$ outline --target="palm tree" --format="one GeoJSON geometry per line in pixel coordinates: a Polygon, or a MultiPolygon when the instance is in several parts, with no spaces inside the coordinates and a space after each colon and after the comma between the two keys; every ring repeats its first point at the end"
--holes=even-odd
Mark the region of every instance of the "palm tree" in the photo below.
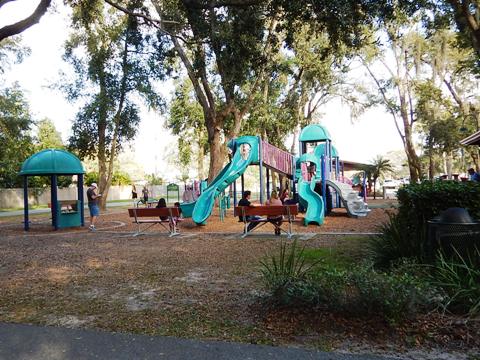
{"type": "Polygon", "coordinates": [[[386,173],[390,173],[394,172],[394,169],[389,159],[386,159],[379,155],[374,159],[372,161],[370,165],[373,187],[374,199],[376,199],[376,181],[386,173]]]}

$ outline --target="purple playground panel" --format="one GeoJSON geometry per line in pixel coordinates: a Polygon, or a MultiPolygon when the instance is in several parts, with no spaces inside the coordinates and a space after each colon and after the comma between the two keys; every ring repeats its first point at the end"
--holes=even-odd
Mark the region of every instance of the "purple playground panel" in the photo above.
{"type": "Polygon", "coordinates": [[[294,174],[294,159],[293,155],[286,151],[280,149],[262,140],[261,148],[262,150],[261,158],[264,164],[280,172],[290,176],[294,174]]]}

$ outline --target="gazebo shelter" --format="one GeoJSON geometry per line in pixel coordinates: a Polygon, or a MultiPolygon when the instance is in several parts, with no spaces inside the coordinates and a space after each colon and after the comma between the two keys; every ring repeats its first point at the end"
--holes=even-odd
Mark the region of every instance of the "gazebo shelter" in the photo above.
{"type": "Polygon", "coordinates": [[[49,176],[51,180],[51,199],[50,204],[52,216],[52,225],[56,231],[60,228],[79,226],[84,226],[84,204],[83,181],[83,176],[85,172],[79,159],[74,155],[64,150],[50,149],[46,149],[35,154],[28,158],[23,164],[19,175],[23,176],[24,192],[24,228],[27,232],[29,228],[28,193],[28,176],[49,176]],[[78,198],[74,200],[68,200],[58,201],[57,190],[57,182],[58,176],[71,176],[77,175],[78,198]]]}
{"type": "Polygon", "coordinates": [[[480,131],[477,132],[462,140],[461,141],[460,143],[463,145],[476,145],[480,146],[480,131]]]}

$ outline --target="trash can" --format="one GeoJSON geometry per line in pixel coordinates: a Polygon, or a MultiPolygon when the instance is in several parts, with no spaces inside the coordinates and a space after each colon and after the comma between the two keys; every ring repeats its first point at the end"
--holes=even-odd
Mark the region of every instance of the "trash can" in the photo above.
{"type": "Polygon", "coordinates": [[[480,252],[480,222],[472,218],[466,209],[462,208],[449,208],[428,222],[428,245],[429,255],[433,258],[439,250],[442,251],[443,255],[450,258],[460,255],[465,259],[469,258],[474,260],[476,247],[480,252]]]}

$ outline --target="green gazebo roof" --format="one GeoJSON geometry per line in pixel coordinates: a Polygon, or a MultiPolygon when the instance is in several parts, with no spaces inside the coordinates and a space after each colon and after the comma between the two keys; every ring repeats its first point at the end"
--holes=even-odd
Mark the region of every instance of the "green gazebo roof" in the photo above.
{"type": "Polygon", "coordinates": [[[299,140],[302,142],[307,142],[320,141],[331,140],[331,136],[326,128],[318,124],[311,124],[302,129],[299,140]]]}
{"type": "Polygon", "coordinates": [[[46,149],[35,154],[28,158],[23,164],[19,174],[23,176],[48,175],[69,175],[84,174],[85,172],[79,159],[74,155],[64,150],[52,149],[46,149]]]}

